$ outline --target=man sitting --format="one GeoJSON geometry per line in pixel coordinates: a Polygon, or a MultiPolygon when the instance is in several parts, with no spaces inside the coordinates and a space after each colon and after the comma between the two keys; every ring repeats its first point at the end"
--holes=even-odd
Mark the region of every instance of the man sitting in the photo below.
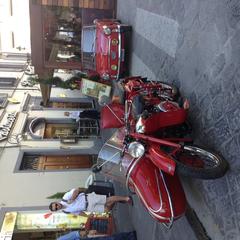
{"type": "Polygon", "coordinates": [[[132,199],[130,196],[116,196],[106,197],[106,195],[100,195],[93,192],[88,194],[87,194],[83,192],[78,188],[77,189],[73,189],[65,194],[60,202],[53,202],[49,205],[49,209],[52,211],[56,211],[61,210],[66,213],[70,213],[72,214],[85,216],[87,215],[83,211],[101,213],[110,211],[117,202],[133,204],[132,199]]]}

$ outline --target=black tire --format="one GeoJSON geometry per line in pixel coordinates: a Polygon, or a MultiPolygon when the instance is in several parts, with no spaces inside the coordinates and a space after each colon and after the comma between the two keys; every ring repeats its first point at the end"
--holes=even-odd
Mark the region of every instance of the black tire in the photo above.
{"type": "Polygon", "coordinates": [[[178,99],[178,98],[180,94],[179,95],[179,91],[178,88],[175,86],[174,85],[163,82],[158,82],[162,84],[163,90],[164,88],[167,92],[169,89],[169,94],[165,94],[168,95],[173,99],[171,100],[174,100],[178,99]]]}
{"type": "Polygon", "coordinates": [[[121,25],[120,31],[123,32],[131,32],[132,31],[132,27],[129,25],[121,24],[120,27],[121,25]]]}
{"type": "Polygon", "coordinates": [[[228,163],[224,158],[213,152],[205,149],[204,148],[193,145],[185,145],[182,150],[178,152],[174,158],[174,159],[176,163],[176,169],[179,174],[190,177],[194,178],[205,179],[214,179],[222,177],[226,172],[228,169],[228,163]],[[194,166],[183,162],[184,156],[187,157],[185,156],[191,157],[191,160],[193,164],[198,164],[197,159],[198,161],[200,160],[203,165],[201,166],[194,166]]]}

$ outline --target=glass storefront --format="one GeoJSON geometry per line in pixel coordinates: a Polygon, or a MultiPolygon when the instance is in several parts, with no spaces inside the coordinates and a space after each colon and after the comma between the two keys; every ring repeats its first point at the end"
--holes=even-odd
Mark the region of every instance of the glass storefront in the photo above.
{"type": "Polygon", "coordinates": [[[9,212],[5,214],[4,222],[3,223],[0,234],[0,240],[9,240],[42,239],[55,239],[61,232],[69,230],[77,229],[81,229],[85,225],[87,221],[87,217],[79,216],[75,216],[70,214],[60,213],[51,213],[47,211],[28,211],[24,212],[9,212]]]}
{"type": "Polygon", "coordinates": [[[71,8],[55,6],[46,6],[43,12],[44,16],[44,33],[45,53],[44,51],[45,62],[47,62],[49,66],[55,66],[68,65],[81,66],[81,39],[82,17],[82,10],[78,8],[71,8]]]}

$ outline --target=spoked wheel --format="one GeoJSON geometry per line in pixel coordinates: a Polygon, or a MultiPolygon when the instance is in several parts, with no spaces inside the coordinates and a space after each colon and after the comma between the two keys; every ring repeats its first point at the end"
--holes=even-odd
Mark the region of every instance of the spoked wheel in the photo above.
{"type": "Polygon", "coordinates": [[[171,84],[170,84],[163,82],[159,82],[162,86],[162,92],[163,96],[166,95],[166,97],[170,97],[172,100],[176,100],[179,96],[179,91],[177,87],[171,84]]]}
{"type": "Polygon", "coordinates": [[[181,151],[177,152],[177,153],[174,158],[175,161],[177,166],[176,167],[179,174],[187,176],[194,178],[207,179],[213,179],[222,177],[226,172],[228,168],[228,164],[226,160],[222,157],[216,154],[211,151],[192,145],[185,145],[181,151]]]}

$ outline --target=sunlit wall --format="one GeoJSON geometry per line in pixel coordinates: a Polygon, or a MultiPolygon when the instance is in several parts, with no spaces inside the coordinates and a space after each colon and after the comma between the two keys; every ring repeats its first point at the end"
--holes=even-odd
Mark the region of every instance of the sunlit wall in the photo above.
{"type": "Polygon", "coordinates": [[[0,51],[5,52],[11,51],[15,51],[30,52],[30,33],[29,4],[29,0],[0,0],[0,51]]]}

